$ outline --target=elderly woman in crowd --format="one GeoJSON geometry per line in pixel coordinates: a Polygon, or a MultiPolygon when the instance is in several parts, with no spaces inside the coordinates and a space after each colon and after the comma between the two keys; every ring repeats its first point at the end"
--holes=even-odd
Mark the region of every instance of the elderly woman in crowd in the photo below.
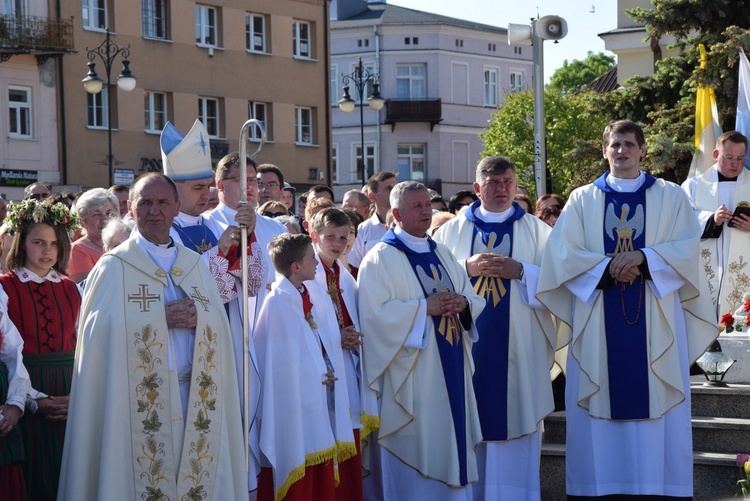
{"type": "Polygon", "coordinates": [[[103,252],[108,252],[114,249],[128,239],[135,225],[135,221],[129,217],[123,217],[115,216],[109,220],[102,231],[103,252]]]}
{"type": "Polygon", "coordinates": [[[82,194],[76,201],[74,211],[79,215],[84,232],[84,236],[72,244],[70,263],[67,272],[71,279],[78,283],[85,279],[103,253],[102,231],[109,219],[119,213],[119,201],[114,194],[102,188],[94,188],[82,194]]]}

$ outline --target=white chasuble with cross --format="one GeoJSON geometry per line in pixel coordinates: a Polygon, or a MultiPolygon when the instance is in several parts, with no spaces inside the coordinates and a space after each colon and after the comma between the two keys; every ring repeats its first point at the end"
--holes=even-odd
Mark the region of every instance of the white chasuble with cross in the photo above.
{"type": "Polygon", "coordinates": [[[165,249],[154,246],[138,235],[102,259],[95,268],[84,296],[72,396],[70,418],[74,426],[69,430],[63,470],[66,477],[61,483],[62,499],[94,499],[107,492],[138,499],[207,499],[236,498],[247,493],[237,382],[231,361],[233,356],[226,315],[210,274],[197,255],[178,244],[171,250],[173,263],[168,269],[160,267],[165,249]],[[179,297],[192,297],[197,311],[196,329],[167,329],[165,304],[179,297]],[[86,480],[76,479],[86,469],[86,480]],[[99,410],[88,408],[95,402],[99,410]]]}

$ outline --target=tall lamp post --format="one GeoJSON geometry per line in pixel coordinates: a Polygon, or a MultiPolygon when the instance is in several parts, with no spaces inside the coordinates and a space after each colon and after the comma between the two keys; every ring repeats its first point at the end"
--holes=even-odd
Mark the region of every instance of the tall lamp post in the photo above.
{"type": "Polygon", "coordinates": [[[360,125],[361,153],[362,171],[365,177],[364,181],[367,182],[373,173],[370,173],[365,159],[364,128],[364,121],[363,114],[364,104],[362,101],[368,81],[373,83],[373,93],[366,98],[371,109],[378,111],[382,109],[385,103],[379,92],[379,76],[363,66],[361,57],[360,56],[358,64],[353,73],[342,76],[343,84],[344,96],[339,102],[339,106],[341,110],[347,113],[352,112],[357,104],[351,97],[349,91],[350,85],[354,85],[360,100],[359,104],[360,112],[360,125]]]}
{"type": "Polygon", "coordinates": [[[108,140],[108,152],[106,160],[109,173],[109,186],[113,185],[113,170],[115,162],[112,152],[112,131],[111,110],[112,98],[109,86],[111,82],[111,68],[117,56],[121,54],[123,67],[117,78],[117,85],[119,89],[128,92],[133,90],[136,85],[136,79],[132,74],[129,68],[130,45],[123,47],[118,46],[111,38],[109,29],[107,29],[105,40],[97,47],[90,50],[86,47],[89,68],[87,76],[82,80],[85,90],[90,94],[97,94],[102,90],[103,82],[98,76],[95,70],[95,60],[98,55],[104,65],[106,74],[107,94],[107,118],[108,140]]]}

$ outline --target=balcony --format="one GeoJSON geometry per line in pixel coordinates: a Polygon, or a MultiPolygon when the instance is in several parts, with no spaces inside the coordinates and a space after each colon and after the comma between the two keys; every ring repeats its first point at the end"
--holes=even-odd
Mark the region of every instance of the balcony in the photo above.
{"type": "Polygon", "coordinates": [[[73,30],[73,18],[66,20],[58,20],[35,16],[26,16],[4,15],[0,17],[0,62],[4,62],[14,55],[28,54],[35,55],[39,64],[43,64],[48,58],[74,53],[73,30]]]}
{"type": "Polygon", "coordinates": [[[391,125],[393,130],[398,122],[429,122],[431,132],[435,125],[442,121],[442,115],[441,98],[436,99],[390,99],[386,100],[386,118],[385,123],[391,125]]]}

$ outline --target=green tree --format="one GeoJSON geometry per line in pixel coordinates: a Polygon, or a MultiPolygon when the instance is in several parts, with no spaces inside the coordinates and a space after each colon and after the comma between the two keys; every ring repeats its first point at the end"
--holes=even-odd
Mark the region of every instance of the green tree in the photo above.
{"type": "Polygon", "coordinates": [[[622,91],[603,96],[598,105],[613,118],[628,118],[642,123],[648,141],[648,154],[642,165],[652,173],[680,183],[686,176],[694,151],[695,98],[698,85],[711,85],[715,89],[722,130],[733,130],[735,121],[738,75],[737,67],[739,48],[750,49],[750,3],[745,0],[714,0],[708,1],[654,0],[652,9],[637,8],[627,12],[637,21],[646,25],[649,39],[658,39],[671,34],[676,38],[675,47],[681,50],[680,55],[657,61],[655,74],[650,77],[636,77],[626,82],[628,87],[622,91]],[[704,44],[708,53],[707,69],[699,69],[698,43],[704,44]]]}
{"type": "MultiPolygon", "coordinates": [[[[552,181],[552,191],[566,197],[574,188],[589,182],[603,172],[605,168],[601,153],[601,134],[609,119],[606,115],[600,112],[594,103],[598,97],[591,91],[563,94],[559,90],[548,88],[545,92],[545,114],[547,165],[552,181]]],[[[535,188],[534,171],[535,158],[533,121],[534,111],[534,97],[532,88],[506,95],[506,102],[493,116],[488,127],[481,136],[485,146],[483,155],[501,155],[509,157],[516,165],[520,183],[532,192],[535,188]]]]}
{"type": "Polygon", "coordinates": [[[555,71],[551,77],[548,87],[558,90],[564,93],[575,91],[581,88],[609,70],[615,65],[615,57],[600,53],[595,54],[590,50],[584,60],[564,61],[562,66],[555,71]]]}

